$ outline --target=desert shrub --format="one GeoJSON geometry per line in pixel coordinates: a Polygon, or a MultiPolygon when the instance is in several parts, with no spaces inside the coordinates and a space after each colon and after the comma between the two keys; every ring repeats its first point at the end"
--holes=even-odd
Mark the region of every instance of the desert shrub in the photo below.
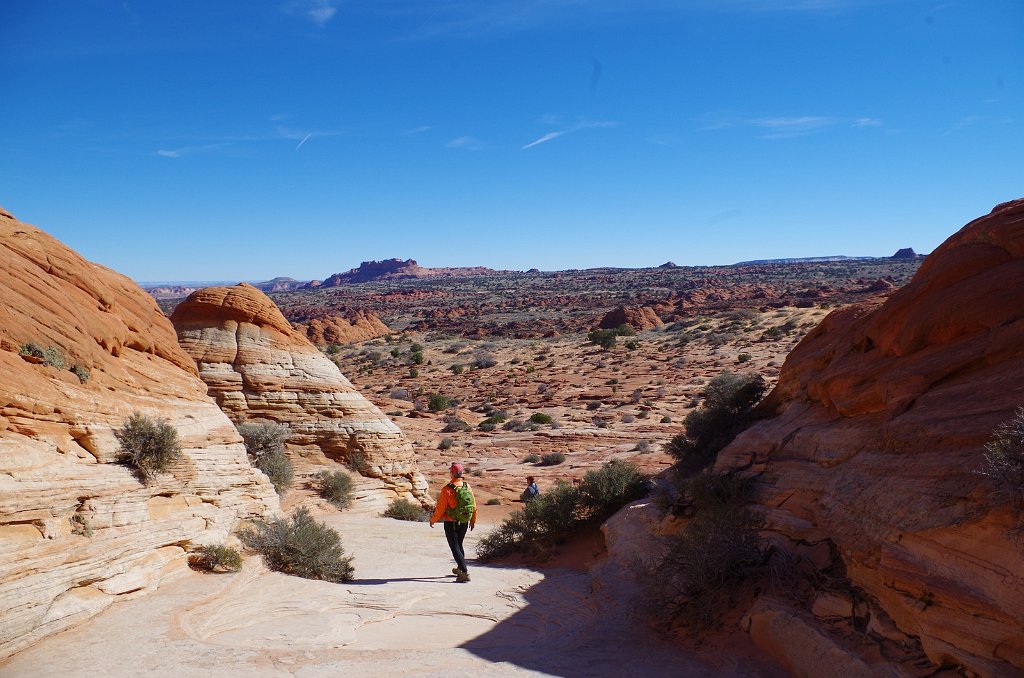
{"type": "Polygon", "coordinates": [[[267,475],[278,494],[282,494],[289,488],[294,476],[294,468],[284,451],[283,444],[289,429],[274,422],[244,423],[237,428],[242,437],[248,454],[254,466],[267,475]]]}
{"type": "Polygon", "coordinates": [[[88,537],[93,537],[93,528],[91,522],[87,516],[80,513],[75,513],[70,517],[71,529],[72,534],[88,537]]]}
{"type": "Polygon", "coordinates": [[[411,367],[409,371],[409,377],[412,378],[417,378],[419,375],[419,370],[414,367],[411,367]]]}
{"type": "Polygon", "coordinates": [[[290,520],[286,518],[275,519],[269,522],[256,522],[251,528],[240,531],[238,536],[245,546],[261,554],[267,567],[272,570],[305,578],[336,582],[351,581],[355,572],[350,557],[345,556],[339,533],[323,523],[317,522],[305,507],[299,507],[293,514],[290,520]]]}
{"type": "Polygon", "coordinates": [[[751,354],[745,353],[740,353],[737,358],[737,362],[742,363],[749,362],[752,358],[751,354]]]}
{"type": "Polygon", "coordinates": [[[684,421],[685,432],[672,438],[666,449],[677,461],[677,468],[685,475],[691,475],[712,464],[720,451],[732,441],[750,422],[752,408],[760,399],[767,387],[762,377],[756,374],[737,374],[725,372],[707,383],[703,405],[687,415],[684,421]]]}
{"type": "Polygon", "coordinates": [[[550,424],[554,421],[550,415],[540,412],[535,412],[529,417],[529,421],[533,423],[540,424],[550,424]]]}
{"type": "Polygon", "coordinates": [[[422,352],[411,352],[409,355],[409,360],[410,364],[415,365],[422,365],[425,361],[424,356],[422,352]]]}
{"type": "Polygon", "coordinates": [[[444,437],[438,444],[438,450],[446,450],[451,449],[454,445],[454,439],[450,437],[444,437]]]}
{"type": "Polygon", "coordinates": [[[485,420],[478,424],[478,428],[480,431],[489,432],[494,431],[497,427],[493,421],[485,420]]]}
{"type": "Polygon", "coordinates": [[[589,519],[604,521],[625,504],[642,496],[645,477],[633,463],[621,460],[612,460],[604,464],[599,468],[587,472],[579,484],[579,492],[580,504],[589,519]]]}
{"type": "Polygon", "coordinates": [[[43,359],[45,355],[43,347],[34,342],[25,342],[20,345],[19,350],[19,355],[30,356],[43,359]]]}
{"type": "Polygon", "coordinates": [[[671,416],[665,415],[660,419],[660,423],[664,424],[668,424],[672,422],[671,416]]]}
{"type": "Polygon", "coordinates": [[[531,421],[525,421],[519,417],[506,422],[502,429],[515,432],[521,432],[536,431],[540,429],[539,425],[531,421]]]}
{"type": "Polygon", "coordinates": [[[395,388],[390,392],[390,397],[395,400],[400,400],[412,402],[413,399],[408,390],[404,388],[395,388]]]}
{"type": "Polygon", "coordinates": [[[540,466],[547,466],[558,465],[564,463],[566,458],[564,454],[560,452],[555,452],[551,453],[545,454],[540,458],[540,466]]]}
{"type": "Polygon", "coordinates": [[[496,498],[491,498],[486,501],[485,504],[488,505],[499,505],[502,503],[500,499],[495,497],[496,498]]]}
{"type": "Polygon", "coordinates": [[[589,401],[586,406],[587,411],[594,411],[600,408],[601,404],[599,401],[589,401]]]}
{"type": "Polygon", "coordinates": [[[640,453],[649,453],[653,451],[653,446],[649,440],[644,439],[637,442],[637,443],[634,449],[640,453]]]}
{"type": "Polygon", "coordinates": [[[461,375],[464,371],[464,366],[460,364],[453,364],[450,368],[451,372],[455,375],[461,375]]]}
{"type": "Polygon", "coordinates": [[[1017,410],[1012,418],[999,425],[993,432],[993,439],[985,445],[984,463],[980,473],[989,479],[994,490],[994,496],[998,501],[1009,501],[1016,510],[1024,506],[1024,407],[1017,410]]]}
{"type": "Polygon", "coordinates": [[[410,352],[417,353],[422,353],[424,350],[424,345],[417,343],[413,343],[410,347],[410,352]]]}
{"type": "Polygon", "coordinates": [[[535,453],[531,453],[524,457],[521,463],[537,463],[542,459],[539,455],[535,453]]]}
{"type": "Polygon", "coordinates": [[[312,484],[319,496],[325,499],[337,508],[342,509],[350,507],[354,500],[354,487],[352,477],[347,473],[340,471],[331,472],[326,470],[322,470],[312,477],[312,484]]]}
{"type": "Polygon", "coordinates": [[[667,554],[654,566],[648,592],[668,620],[679,621],[693,632],[701,631],[713,625],[718,614],[727,604],[739,584],[754,574],[765,562],[758,533],[764,522],[763,516],[750,510],[746,505],[750,481],[733,474],[703,473],[687,480],[685,494],[692,516],[684,529],[669,540],[667,554]]]}
{"type": "Polygon", "coordinates": [[[604,351],[612,349],[616,344],[618,334],[613,330],[601,329],[597,329],[587,333],[587,338],[589,342],[598,346],[604,351]]]}
{"type": "Polygon", "coordinates": [[[79,380],[83,384],[87,383],[91,377],[90,369],[80,364],[75,364],[71,366],[70,370],[79,380]]]}
{"type": "Polygon", "coordinates": [[[362,474],[368,471],[370,465],[365,452],[360,449],[354,449],[347,452],[343,462],[347,468],[354,472],[362,474]]]}
{"type": "Polygon", "coordinates": [[[120,428],[113,432],[120,445],[120,460],[135,469],[144,481],[169,468],[181,456],[181,449],[176,430],[165,420],[155,420],[137,412],[130,416],[120,428]]]}
{"type": "Polygon", "coordinates": [[[448,408],[449,404],[449,398],[442,394],[436,393],[432,393],[428,395],[427,405],[430,412],[439,412],[448,408]]]}
{"type": "Polygon", "coordinates": [[[471,430],[471,426],[464,420],[456,416],[449,416],[444,419],[446,424],[442,431],[443,433],[464,432],[471,430]]]}
{"type": "Polygon", "coordinates": [[[222,545],[207,545],[201,547],[189,556],[189,564],[195,568],[210,572],[238,572],[242,566],[242,556],[236,549],[222,545]]]}
{"type": "Polygon", "coordinates": [[[480,559],[486,561],[518,551],[542,555],[555,546],[576,534],[583,525],[603,521],[626,503],[642,495],[644,478],[630,462],[612,461],[595,470],[588,472],[578,487],[559,481],[554,488],[544,491],[522,509],[512,513],[499,525],[481,539],[477,546],[477,554],[480,559]]]}
{"type": "Polygon", "coordinates": [[[627,413],[621,416],[621,421],[624,423],[633,423],[635,420],[635,416],[627,413]]]}
{"type": "Polygon", "coordinates": [[[50,346],[43,350],[44,364],[60,369],[64,369],[66,364],[66,357],[62,349],[58,347],[50,346]]]}
{"type": "Polygon", "coordinates": [[[473,364],[476,369],[483,369],[493,367],[497,364],[497,359],[493,354],[486,350],[479,350],[474,355],[473,364]]]}
{"type": "Polygon", "coordinates": [[[427,512],[418,504],[403,498],[398,498],[391,501],[389,505],[382,515],[397,520],[425,522],[429,519],[427,512]]]}

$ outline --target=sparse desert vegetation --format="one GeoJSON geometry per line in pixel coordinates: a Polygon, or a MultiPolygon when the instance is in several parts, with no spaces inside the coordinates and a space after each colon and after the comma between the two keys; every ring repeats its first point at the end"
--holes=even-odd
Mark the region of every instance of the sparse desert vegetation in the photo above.
{"type": "Polygon", "coordinates": [[[113,432],[120,446],[120,460],[134,469],[144,481],[150,480],[157,474],[168,470],[181,456],[181,448],[177,432],[166,420],[152,418],[137,412],[129,417],[120,428],[113,432]]]}
{"type": "Polygon", "coordinates": [[[267,521],[259,521],[238,533],[239,538],[246,547],[260,554],[269,569],[305,578],[336,582],[350,581],[355,574],[350,557],[345,555],[340,536],[337,531],[314,519],[306,507],[298,507],[290,518],[280,518],[267,521]]]}

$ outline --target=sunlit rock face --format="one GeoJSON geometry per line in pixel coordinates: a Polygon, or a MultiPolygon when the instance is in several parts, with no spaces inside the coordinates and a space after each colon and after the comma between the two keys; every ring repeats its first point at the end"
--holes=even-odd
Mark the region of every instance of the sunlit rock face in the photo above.
{"type": "Polygon", "coordinates": [[[167,574],[187,566],[187,551],[199,544],[223,542],[242,518],[272,515],[278,510],[278,499],[265,475],[251,467],[236,429],[208,395],[192,360],[178,346],[173,328],[150,297],[126,277],[85,260],[52,237],[0,210],[0,459],[0,657],[18,651],[42,637],[78,623],[118,600],[152,591],[167,574]],[[117,460],[120,446],[113,434],[134,411],[167,421],[177,432],[184,453],[177,463],[145,485],[117,460]],[[47,361],[19,354],[27,343],[35,343],[61,359],[47,361]]]}
{"type": "Polygon", "coordinates": [[[783,366],[778,384],[761,408],[773,416],[752,427],[720,455],[718,468],[749,466],[760,479],[760,499],[778,544],[802,557],[826,554],[824,565],[838,565],[869,602],[868,627],[917,638],[933,663],[957,663],[982,675],[1019,675],[1024,669],[1024,549],[1009,531],[1017,519],[1008,506],[993,500],[991,484],[976,472],[983,466],[984,444],[1024,401],[1024,200],[1001,204],[988,215],[968,224],[927,258],[913,280],[886,300],[833,312],[794,349],[783,366]]]}
{"type": "Polygon", "coordinates": [[[181,348],[192,357],[210,393],[233,422],[272,421],[289,427],[288,448],[294,455],[308,456],[311,452],[335,461],[350,462],[358,455],[365,461],[364,474],[380,479],[389,494],[425,498],[426,483],[417,468],[412,447],[400,429],[357,391],[332,362],[291,325],[267,296],[247,283],[233,286],[200,289],[175,308],[172,318],[181,348]]]}

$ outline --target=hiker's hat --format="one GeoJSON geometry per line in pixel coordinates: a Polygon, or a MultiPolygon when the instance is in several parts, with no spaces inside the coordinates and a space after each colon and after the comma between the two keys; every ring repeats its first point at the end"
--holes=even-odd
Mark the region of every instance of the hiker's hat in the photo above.
{"type": "Polygon", "coordinates": [[[527,481],[532,483],[535,479],[534,476],[530,475],[529,475],[526,477],[527,481]]]}
{"type": "Polygon", "coordinates": [[[462,475],[464,472],[464,467],[461,463],[453,462],[450,467],[450,472],[457,475],[462,475]]]}

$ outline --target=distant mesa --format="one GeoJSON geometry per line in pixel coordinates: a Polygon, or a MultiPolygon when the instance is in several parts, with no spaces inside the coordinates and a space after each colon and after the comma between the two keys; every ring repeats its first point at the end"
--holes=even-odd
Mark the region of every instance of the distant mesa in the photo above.
{"type": "Polygon", "coordinates": [[[276,277],[268,281],[253,283],[253,286],[264,292],[274,292],[291,291],[303,287],[307,281],[300,281],[290,277],[276,277]]]}
{"type": "Polygon", "coordinates": [[[824,263],[839,262],[854,259],[872,259],[877,257],[855,257],[843,255],[806,257],[753,260],[737,262],[735,266],[742,266],[774,264],[824,263]]]}
{"type": "Polygon", "coordinates": [[[922,255],[916,253],[913,248],[901,248],[890,258],[897,259],[915,259],[922,255]]]}
{"type": "Polygon", "coordinates": [[[657,267],[660,269],[673,269],[680,268],[678,265],[671,261],[668,261],[657,267]]]}
{"type": "Polygon", "coordinates": [[[665,325],[653,308],[646,307],[618,307],[608,312],[601,320],[598,326],[603,329],[611,329],[626,325],[638,331],[650,329],[665,325]]]}
{"type": "Polygon", "coordinates": [[[437,277],[465,277],[485,275],[508,274],[512,271],[498,271],[485,267],[450,267],[430,268],[422,267],[413,259],[404,260],[396,258],[386,260],[362,262],[359,267],[344,273],[337,273],[322,281],[312,281],[302,286],[301,289],[311,289],[335,287],[344,285],[371,282],[415,279],[437,277]]]}

